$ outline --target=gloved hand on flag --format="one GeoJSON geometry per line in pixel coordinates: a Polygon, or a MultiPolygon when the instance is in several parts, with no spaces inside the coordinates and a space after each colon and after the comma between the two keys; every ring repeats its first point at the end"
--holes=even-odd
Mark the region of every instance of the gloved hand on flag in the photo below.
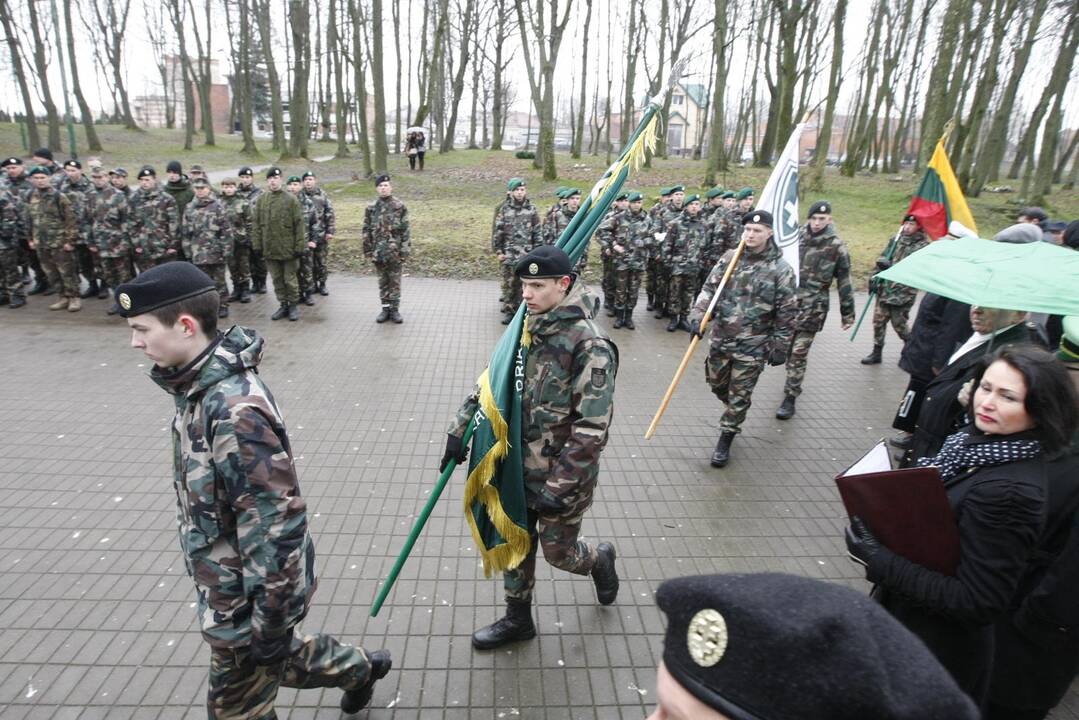
{"type": "Polygon", "coordinates": [[[469,448],[463,444],[461,438],[448,432],[446,445],[444,454],[440,462],[439,469],[440,472],[444,471],[451,459],[456,460],[457,464],[462,464],[468,457],[469,448]]]}

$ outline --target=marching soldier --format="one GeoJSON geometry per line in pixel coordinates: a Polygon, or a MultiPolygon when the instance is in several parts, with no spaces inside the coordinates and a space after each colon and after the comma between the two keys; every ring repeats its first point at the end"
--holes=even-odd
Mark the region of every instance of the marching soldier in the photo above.
{"type": "Polygon", "coordinates": [[[543,216],[542,223],[545,229],[549,222],[554,221],[555,217],[561,210],[564,206],[566,201],[566,195],[572,188],[564,186],[560,186],[555,190],[556,201],[543,216]]]}
{"type": "MultiPolygon", "coordinates": [[[[711,458],[712,467],[723,467],[729,462],[731,445],[751,405],[752,392],[765,364],[777,366],[785,363],[792,336],[797,306],[796,289],[793,270],[783,259],[781,251],[773,238],[773,218],[767,211],[754,211],[743,217],[744,251],[717,303],[711,325],[708,356],[705,362],[706,379],[713,392],[727,407],[720,421],[720,436],[711,458]]],[[[689,321],[692,332],[699,333],[700,324],[729,264],[733,261],[734,251],[728,251],[715,267],[698,296],[689,321]]]]}
{"type": "MultiPolygon", "coordinates": [[[[542,245],[520,259],[516,269],[522,280],[532,342],[523,375],[522,448],[524,481],[531,546],[529,554],[517,568],[504,572],[506,606],[506,616],[474,633],[471,641],[476,649],[494,649],[511,642],[534,638],[536,631],[531,614],[537,546],[551,565],[572,574],[592,576],[600,604],[609,605],[616,599],[619,583],[615,566],[616,550],[607,541],[594,546],[579,539],[583,517],[592,503],[601,452],[606,443],[611,419],[618,357],[615,346],[592,318],[593,303],[587,299],[564,250],[542,245]]],[[[443,470],[452,457],[462,463],[468,452],[461,439],[480,404],[478,387],[463,403],[450,427],[441,466],[443,470]]]]}
{"type": "Polygon", "coordinates": [[[163,190],[175,200],[178,214],[182,221],[187,204],[194,199],[194,195],[190,180],[182,171],[182,166],[179,161],[174,160],[167,162],[166,171],[167,182],[163,190]]]}
{"type": "Polygon", "coordinates": [[[697,289],[696,285],[700,266],[700,256],[705,237],[705,227],[699,216],[701,204],[699,195],[694,194],[685,198],[684,208],[681,214],[667,225],[666,236],[664,242],[664,264],[669,275],[668,306],[670,321],[666,328],[669,333],[680,329],[690,331],[686,318],[693,304],[697,289]]]}
{"type": "Polygon", "coordinates": [[[26,298],[23,291],[19,266],[19,244],[23,231],[23,221],[22,204],[7,187],[0,186],[0,304],[7,303],[12,310],[26,305],[26,298]]]}
{"type": "Polygon", "coordinates": [[[78,279],[75,261],[75,246],[78,234],[76,213],[70,198],[56,189],[46,168],[36,165],[29,172],[34,188],[27,198],[27,215],[29,222],[29,248],[37,251],[50,286],[56,288],[60,295],[59,300],[49,306],[50,310],[67,310],[73,313],[81,310],[78,279]]]}
{"type": "Polygon", "coordinates": [[[855,320],[855,303],[850,278],[850,256],[845,244],[836,234],[832,219],[830,202],[818,201],[810,207],[807,222],[802,231],[799,243],[798,313],[795,323],[794,336],[786,366],[785,398],[775,414],[778,419],[788,419],[794,415],[796,398],[801,394],[809,350],[817,333],[822,330],[829,310],[830,287],[834,279],[839,295],[842,330],[850,329],[855,320]]]}
{"type": "Polygon", "coordinates": [[[614,328],[636,329],[632,316],[638,299],[642,273],[651,254],[653,221],[642,209],[643,197],[640,192],[631,192],[627,194],[628,205],[627,210],[611,218],[606,228],[601,227],[603,247],[610,250],[612,268],[615,314],[614,328]]]}
{"type": "Polygon", "coordinates": [[[317,211],[311,199],[303,190],[302,180],[300,176],[293,175],[288,178],[287,184],[288,190],[300,203],[304,216],[305,241],[303,251],[299,259],[297,274],[300,301],[309,306],[315,306],[313,278],[313,251],[316,246],[316,239],[321,233],[321,228],[317,211]]]}
{"type": "MultiPolygon", "coordinates": [[[[601,285],[604,306],[607,316],[616,317],[616,309],[614,299],[614,292],[615,272],[610,243],[604,245],[604,239],[600,237],[599,229],[597,230],[596,237],[601,249],[602,272],[601,285]]],[[[600,229],[617,215],[626,211],[628,204],[628,192],[621,192],[615,199],[601,222],[600,229]]],[[[611,239],[608,235],[607,240],[611,239]]]]}
{"type": "MultiPolygon", "coordinates": [[[[917,295],[917,290],[908,286],[893,282],[877,280],[874,276],[870,281],[877,291],[877,297],[873,316],[874,346],[872,352],[861,360],[862,365],[879,364],[882,360],[882,351],[889,322],[905,344],[910,335],[909,314],[917,295]]],[[[876,262],[877,272],[882,271],[927,245],[929,240],[914,215],[906,215],[902,224],[898,240],[891,258],[882,255],[876,262]]]]}
{"type": "Polygon", "coordinates": [[[103,287],[113,288],[114,302],[106,314],[114,315],[121,311],[115,297],[115,288],[133,278],[130,264],[131,246],[126,233],[128,218],[128,205],[127,194],[113,186],[103,168],[96,168],[90,173],[94,190],[90,197],[89,210],[91,221],[90,246],[92,252],[98,257],[101,268],[101,281],[103,287]]]}
{"type": "Polygon", "coordinates": [[[656,280],[655,319],[672,317],[669,306],[671,277],[666,250],[666,236],[669,224],[682,214],[685,195],[684,186],[676,185],[668,188],[668,200],[664,205],[655,207],[656,232],[655,237],[658,256],[658,261],[656,267],[656,280]]]}
{"type": "Polygon", "coordinates": [[[279,687],[303,688],[332,687],[343,690],[340,706],[345,713],[356,713],[371,701],[375,683],[389,672],[393,663],[388,650],[369,651],[339,641],[330,635],[301,633],[298,626],[308,613],[317,584],[314,547],[285,422],[258,369],[266,343],[256,332],[238,325],[219,333],[217,284],[191,263],[177,262],[156,267],[116,290],[131,332],[131,343],[155,363],[149,377],[176,400],[172,429],[173,483],[176,491],[179,540],[187,571],[194,581],[202,637],[211,648],[207,708],[210,720],[275,717],[274,704],[279,687]]]}
{"type": "Polygon", "coordinates": [[[219,298],[218,318],[225,318],[229,316],[228,301],[229,297],[226,279],[226,266],[232,250],[233,241],[232,222],[224,205],[212,195],[210,183],[204,178],[199,178],[191,182],[195,198],[185,209],[181,232],[184,255],[194,265],[214,281],[219,298]]]}
{"type": "Polygon", "coordinates": [[[250,275],[252,207],[250,203],[238,193],[238,179],[229,177],[221,181],[221,195],[220,200],[224,206],[232,228],[233,246],[228,261],[228,267],[233,285],[233,292],[229,300],[246,304],[250,302],[250,275]]]}
{"type": "Polygon", "coordinates": [[[336,216],[334,208],[328,194],[319,187],[317,178],[313,172],[307,171],[302,176],[304,191],[314,205],[321,233],[316,237],[312,257],[313,271],[315,288],[320,295],[328,297],[329,293],[326,285],[328,276],[328,248],[334,238],[336,230],[336,216]]]}
{"type": "Polygon", "coordinates": [[[128,234],[134,253],[134,262],[140,272],[160,264],[176,259],[179,247],[178,235],[180,218],[176,203],[172,196],[162,190],[157,180],[155,170],[150,166],[144,166],[137,174],[139,188],[133,191],[129,199],[128,234]]]}
{"type": "Polygon", "coordinates": [[[271,320],[279,320],[287,316],[290,321],[297,321],[299,317],[298,305],[299,295],[297,276],[299,261],[305,248],[306,238],[303,210],[297,198],[283,189],[283,173],[278,167],[270,167],[266,174],[268,190],[258,196],[253,208],[252,231],[252,251],[260,253],[265,260],[272,279],[279,307],[271,316],[271,320]]]}
{"type": "Polygon", "coordinates": [[[376,175],[375,182],[378,198],[366,208],[363,227],[363,248],[365,256],[373,261],[378,275],[382,310],[375,320],[378,324],[389,320],[396,324],[401,324],[403,319],[399,311],[402,268],[410,253],[410,226],[406,205],[393,196],[390,175],[376,175]]]}
{"type": "MultiPolygon", "coordinates": [[[[252,244],[250,260],[252,291],[257,294],[266,294],[267,265],[259,249],[252,244]]],[[[238,172],[239,184],[237,192],[249,205],[253,210],[258,197],[263,193],[262,189],[256,186],[253,181],[253,171],[249,166],[240,167],[238,172]]]]}
{"type": "Polygon", "coordinates": [[[520,258],[542,244],[540,220],[537,209],[527,197],[527,187],[523,178],[511,178],[507,183],[508,197],[499,207],[494,219],[491,246],[500,263],[502,273],[501,308],[503,315],[502,324],[509,324],[522,301],[521,282],[515,271],[516,265],[520,258]]]}

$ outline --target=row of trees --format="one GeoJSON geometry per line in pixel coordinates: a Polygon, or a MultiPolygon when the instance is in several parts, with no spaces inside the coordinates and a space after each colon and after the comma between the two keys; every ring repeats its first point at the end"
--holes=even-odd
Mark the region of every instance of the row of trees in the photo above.
{"type": "MultiPolygon", "coordinates": [[[[135,129],[127,80],[133,62],[127,43],[133,22],[144,28],[172,127],[181,108],[188,148],[199,132],[205,144],[215,144],[211,105],[211,62],[215,47],[228,47],[233,120],[248,152],[255,153],[255,118],[269,117],[273,149],[283,156],[307,156],[310,138],[337,142],[337,156],[349,155],[351,139],[368,172],[384,169],[390,149],[399,151],[405,124],[431,127],[438,150],[450,151],[467,112],[469,146],[500,149],[519,81],[539,126],[535,164],[549,180],[556,176],[556,129],[569,127],[571,156],[612,150],[612,129],[628,137],[644,96],[657,97],[665,89],[671,68],[689,58],[689,81],[703,87],[703,117],[691,142],[696,155],[706,157],[706,183],[748,154],[755,165],[768,165],[796,123],[811,117],[818,137],[808,184],[819,187],[829,157],[841,157],[841,172],[896,172],[908,163],[923,165],[949,119],[955,122],[948,149],[968,195],[1001,178],[1021,178],[1023,194],[1040,198],[1058,181],[1073,183],[1079,170],[1079,133],[1066,128],[1079,27],[1079,5],[1071,0],[874,0],[868,8],[846,0],[340,0],[141,0],[133,12],[132,0],[59,0],[63,15],[49,11],[45,0],[0,2],[6,50],[22,99],[32,144],[40,143],[34,110],[43,106],[50,146],[60,145],[60,116],[49,65],[63,42],[72,89],[91,150],[99,148],[79,72],[79,53],[93,53],[93,81],[105,88],[119,119],[135,129]],[[864,38],[851,37],[851,17],[865,20],[864,38]]],[[[667,156],[667,137],[662,133],[656,154],[667,156]]]]}

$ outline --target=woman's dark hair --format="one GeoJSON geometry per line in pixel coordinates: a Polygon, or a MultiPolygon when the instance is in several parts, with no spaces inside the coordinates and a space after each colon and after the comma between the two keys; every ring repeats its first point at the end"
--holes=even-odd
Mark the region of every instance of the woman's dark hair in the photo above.
{"type": "Polygon", "coordinates": [[[1040,347],[1024,344],[1011,344],[1002,347],[984,358],[974,379],[974,389],[979,386],[986,369],[996,361],[1003,361],[1022,375],[1026,386],[1025,408],[1035,425],[1033,431],[1038,437],[1046,454],[1053,454],[1068,446],[1079,420],[1079,400],[1066,368],[1055,356],[1040,347]]]}

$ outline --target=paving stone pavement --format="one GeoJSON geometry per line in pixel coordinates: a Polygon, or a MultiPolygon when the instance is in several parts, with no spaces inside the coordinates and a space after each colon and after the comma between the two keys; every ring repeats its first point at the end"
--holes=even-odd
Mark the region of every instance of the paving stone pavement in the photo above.
{"type": "MultiPolygon", "coordinates": [[[[652,593],[665,577],[726,571],[785,571],[867,589],[860,571],[846,557],[842,540],[843,514],[831,477],[885,435],[906,377],[895,365],[900,343],[890,335],[882,365],[867,368],[857,362],[872,344],[868,325],[852,345],[833,316],[813,347],[797,416],[783,423],[773,417],[782,396],[783,370],[766,370],[728,467],[715,471],[708,463],[722,407],[703,383],[703,351],[694,359],[653,441],[642,437],[688,341],[685,333],[668,334],[638,306],[638,331],[613,331],[621,356],[613,430],[603,458],[597,498],[583,526],[588,539],[611,539],[618,548],[622,586],[616,605],[599,607],[589,578],[557,573],[538,562],[536,640],[491,653],[473,652],[468,636],[502,611],[501,581],[484,577],[462,514],[463,470],[454,476],[378,619],[369,617],[370,604],[435,481],[447,423],[484,365],[500,333],[496,282],[405,278],[402,326],[374,324],[378,308],[375,278],[335,275],[330,278],[331,296],[302,309],[300,323],[271,322],[272,293],[247,306],[234,303],[232,321],[257,329],[269,340],[262,371],[287,420],[317,549],[320,586],[305,627],[394,652],[394,670],[375,690],[371,718],[642,718],[652,710],[664,626],[652,593]]],[[[0,310],[0,484],[5,500],[0,510],[0,714],[4,719],[203,718],[208,652],[196,629],[192,588],[177,547],[169,443],[172,401],[146,377],[151,363],[130,345],[125,323],[103,314],[108,303],[90,300],[80,314],[50,313],[38,297],[23,311],[0,310]]],[[[280,718],[338,718],[338,691],[281,691],[277,707],[280,718]]],[[[1079,700],[1074,689],[1053,718],[1079,718],[1079,700]]]]}

